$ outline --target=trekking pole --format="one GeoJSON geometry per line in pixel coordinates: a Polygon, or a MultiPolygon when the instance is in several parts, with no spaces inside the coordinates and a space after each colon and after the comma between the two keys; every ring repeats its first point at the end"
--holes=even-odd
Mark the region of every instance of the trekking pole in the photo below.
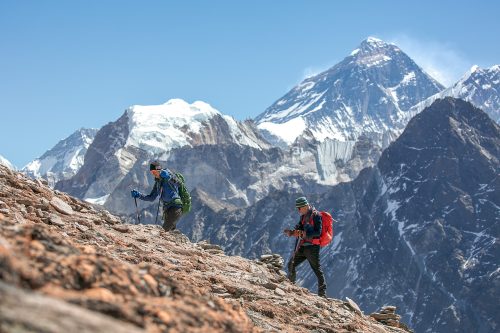
{"type": "Polygon", "coordinates": [[[134,197],[134,198],[136,209],[138,224],[140,224],[140,218],[137,202],[137,198],[134,197]]]}
{"type": "Polygon", "coordinates": [[[297,236],[296,240],[293,253],[292,256],[292,263],[295,259],[295,256],[300,246],[300,239],[302,238],[298,237],[297,236]]]}
{"type": "Polygon", "coordinates": [[[295,256],[297,252],[299,247],[300,247],[300,238],[297,237],[295,243],[294,249],[291,255],[289,262],[289,267],[288,265],[289,273],[290,273],[291,266],[295,265],[294,264],[295,256]]]}
{"type": "Polygon", "coordinates": [[[155,225],[157,225],[157,223],[158,217],[160,204],[161,196],[158,202],[157,212],[155,220],[155,225]]]}

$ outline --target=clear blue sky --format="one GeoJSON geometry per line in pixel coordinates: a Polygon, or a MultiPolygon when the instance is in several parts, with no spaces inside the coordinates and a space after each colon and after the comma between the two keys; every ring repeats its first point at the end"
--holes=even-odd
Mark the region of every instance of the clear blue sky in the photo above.
{"type": "Polygon", "coordinates": [[[344,58],[366,37],[373,36],[396,43],[422,66],[447,83],[457,79],[472,65],[489,66],[500,63],[500,2],[496,1],[276,1],[207,1],[47,0],[0,0],[0,153],[18,167],[23,166],[81,127],[98,128],[118,118],[128,106],[136,104],[161,104],[172,98],[181,98],[191,103],[197,100],[208,102],[220,111],[241,120],[255,117],[305,77],[328,68],[344,58]]]}

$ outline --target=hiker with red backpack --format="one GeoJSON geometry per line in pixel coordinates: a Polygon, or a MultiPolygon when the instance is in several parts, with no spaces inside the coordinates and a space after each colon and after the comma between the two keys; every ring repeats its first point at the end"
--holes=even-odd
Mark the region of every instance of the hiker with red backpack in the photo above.
{"type": "Polygon", "coordinates": [[[300,220],[293,230],[285,229],[284,234],[290,237],[297,237],[295,251],[288,264],[288,277],[291,282],[295,284],[296,276],[296,268],[307,259],[318,280],[318,295],[322,297],[326,297],[326,291],[327,287],[320,263],[320,247],[328,244],[331,240],[333,236],[332,223],[331,215],[325,212],[318,212],[315,208],[310,205],[305,197],[300,197],[296,199],[295,205],[300,215],[300,220]]]}

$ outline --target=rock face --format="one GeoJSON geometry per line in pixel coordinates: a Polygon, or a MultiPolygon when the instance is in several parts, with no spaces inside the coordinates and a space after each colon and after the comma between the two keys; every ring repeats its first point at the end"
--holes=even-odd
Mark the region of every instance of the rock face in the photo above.
{"type": "Polygon", "coordinates": [[[46,186],[0,165],[0,198],[5,211],[0,214],[0,331],[5,332],[249,332],[404,332],[398,328],[382,325],[361,314],[355,312],[338,300],[319,298],[305,289],[288,283],[275,269],[240,257],[225,256],[217,247],[217,253],[212,253],[208,243],[194,244],[179,232],[165,232],[157,226],[122,225],[120,219],[103,210],[97,210],[91,205],[59,192],[54,192],[46,186]],[[73,214],[58,210],[53,202],[61,201],[72,208],[73,214]],[[57,216],[58,223],[54,223],[50,215],[57,216]]]}
{"type": "MultiPolygon", "coordinates": [[[[283,229],[293,227],[298,220],[293,204],[296,197],[306,194],[317,209],[330,211],[338,223],[334,225],[335,235],[332,245],[322,251],[322,265],[326,273],[328,285],[327,294],[338,298],[349,297],[355,299],[362,309],[369,313],[379,309],[378,304],[393,304],[399,308],[402,319],[417,331],[453,332],[458,331],[493,332],[500,322],[496,305],[499,294],[500,277],[498,273],[500,204],[498,171],[500,167],[500,128],[484,112],[461,100],[447,98],[436,102],[413,119],[404,132],[382,155],[376,167],[363,170],[355,181],[337,185],[321,196],[306,192],[282,191],[271,192],[266,198],[247,208],[233,211],[214,211],[210,205],[197,206],[193,214],[196,218],[184,221],[180,226],[192,239],[209,239],[211,243],[223,244],[226,252],[256,259],[264,253],[278,253],[288,260],[294,242],[281,234],[283,229]]],[[[316,291],[316,277],[305,264],[298,273],[299,283],[316,291]]]]}

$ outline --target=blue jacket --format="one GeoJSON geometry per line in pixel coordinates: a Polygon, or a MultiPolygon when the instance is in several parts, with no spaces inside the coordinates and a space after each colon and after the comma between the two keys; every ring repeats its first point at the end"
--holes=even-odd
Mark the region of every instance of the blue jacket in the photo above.
{"type": "Polygon", "coordinates": [[[140,194],[139,199],[146,201],[154,201],[158,196],[161,192],[161,199],[163,202],[163,208],[175,207],[182,208],[182,201],[179,194],[179,186],[175,179],[177,178],[173,175],[171,171],[167,169],[163,169],[160,173],[160,178],[155,178],[155,183],[151,192],[149,195],[140,194]]]}

